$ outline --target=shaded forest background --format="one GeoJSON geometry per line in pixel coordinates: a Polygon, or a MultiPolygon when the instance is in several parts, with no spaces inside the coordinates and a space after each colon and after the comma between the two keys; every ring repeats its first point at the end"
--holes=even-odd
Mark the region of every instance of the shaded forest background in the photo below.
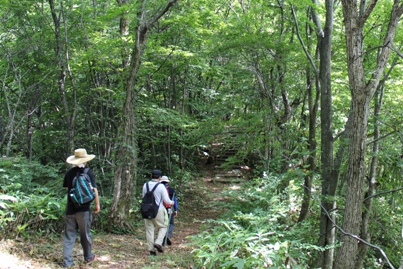
{"type": "Polygon", "coordinates": [[[158,168],[174,179],[174,187],[184,190],[195,187],[189,182],[202,173],[198,165],[201,158],[225,171],[234,171],[242,178],[244,193],[235,198],[228,213],[209,230],[209,236],[195,238],[201,249],[195,253],[201,265],[213,268],[251,268],[262,265],[283,268],[291,264],[306,268],[397,268],[401,265],[402,185],[402,54],[400,50],[403,38],[399,24],[403,9],[402,1],[347,1],[183,0],[120,0],[18,1],[0,0],[0,154],[0,210],[0,227],[3,238],[14,238],[34,231],[46,234],[62,229],[65,194],[61,188],[61,179],[68,168],[65,161],[75,148],[83,147],[97,156],[90,164],[95,171],[105,214],[96,228],[109,233],[130,233],[140,222],[138,215],[139,190],[153,168],[158,168]],[[243,234],[234,244],[226,244],[223,233],[231,238],[243,234]],[[217,243],[224,254],[218,256],[217,243]]]}

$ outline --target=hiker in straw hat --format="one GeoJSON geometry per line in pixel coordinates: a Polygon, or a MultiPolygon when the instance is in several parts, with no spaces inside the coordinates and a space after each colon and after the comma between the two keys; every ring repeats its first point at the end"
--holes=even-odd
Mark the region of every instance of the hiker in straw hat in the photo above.
{"type": "MultiPolygon", "coordinates": [[[[63,260],[62,267],[71,267],[74,263],[72,255],[73,248],[75,243],[78,229],[80,233],[80,240],[82,248],[83,248],[84,260],[87,263],[94,261],[96,256],[93,254],[92,249],[91,233],[90,232],[92,220],[91,205],[91,201],[78,208],[76,208],[71,200],[69,195],[67,195],[67,201],[65,215],[65,227],[63,239],[63,260]]],[[[95,192],[95,209],[94,213],[97,214],[100,210],[100,206],[95,177],[93,171],[89,168],[86,169],[86,163],[96,157],[95,155],[87,154],[86,149],[80,148],[74,151],[74,155],[68,157],[66,162],[74,166],[66,172],[64,179],[63,187],[67,189],[68,193],[72,189],[73,179],[80,172],[86,171],[85,172],[89,177],[95,192]]]]}

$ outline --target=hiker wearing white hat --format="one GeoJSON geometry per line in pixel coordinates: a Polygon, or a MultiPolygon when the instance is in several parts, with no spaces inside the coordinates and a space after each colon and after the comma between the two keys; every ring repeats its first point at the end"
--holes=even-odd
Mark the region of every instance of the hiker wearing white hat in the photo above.
{"type": "MultiPolygon", "coordinates": [[[[69,194],[67,197],[67,201],[65,215],[65,226],[63,240],[63,260],[62,267],[72,267],[74,263],[72,255],[73,248],[75,243],[78,230],[80,234],[80,241],[83,251],[83,255],[85,263],[89,263],[95,260],[95,255],[92,251],[92,246],[91,233],[90,231],[92,222],[91,201],[83,204],[78,207],[75,206],[69,194]]],[[[100,210],[100,205],[94,173],[90,168],[86,168],[86,163],[96,157],[94,156],[96,155],[88,154],[86,150],[82,148],[74,150],[74,155],[70,156],[66,159],[66,162],[73,165],[73,167],[67,171],[64,178],[63,187],[67,189],[68,194],[73,187],[73,180],[78,174],[83,173],[89,176],[94,192],[95,209],[94,213],[97,214],[100,210]]]]}
{"type": "Polygon", "coordinates": [[[164,242],[164,246],[166,241],[167,245],[171,245],[172,244],[171,237],[172,236],[175,224],[174,223],[174,218],[177,216],[178,212],[178,203],[175,190],[173,187],[169,186],[170,181],[168,177],[164,175],[165,176],[162,176],[160,181],[162,182],[167,190],[169,197],[175,203],[172,205],[164,203],[164,205],[167,210],[169,218],[169,224],[166,237],[164,238],[164,242]]]}
{"type": "Polygon", "coordinates": [[[144,218],[146,232],[146,236],[147,246],[151,256],[155,256],[157,251],[162,253],[164,251],[162,246],[164,238],[167,232],[167,223],[165,223],[166,218],[167,214],[163,202],[173,204],[174,202],[169,199],[168,194],[163,185],[164,184],[160,184],[161,176],[162,172],[158,169],[154,169],[151,174],[151,180],[147,182],[143,185],[142,195],[143,199],[148,191],[149,190],[153,190],[155,186],[153,194],[155,198],[155,201],[158,206],[158,212],[155,218],[144,218]],[[155,232],[158,235],[155,239],[155,232]]]}

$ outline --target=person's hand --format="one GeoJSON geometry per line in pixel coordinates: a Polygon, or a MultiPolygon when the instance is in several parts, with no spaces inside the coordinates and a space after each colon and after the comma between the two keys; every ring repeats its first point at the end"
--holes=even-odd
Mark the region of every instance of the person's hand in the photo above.
{"type": "Polygon", "coordinates": [[[100,212],[100,205],[98,204],[96,204],[94,214],[96,214],[100,212]]]}
{"type": "Polygon", "coordinates": [[[174,216],[176,217],[178,213],[177,211],[174,211],[174,216]]]}

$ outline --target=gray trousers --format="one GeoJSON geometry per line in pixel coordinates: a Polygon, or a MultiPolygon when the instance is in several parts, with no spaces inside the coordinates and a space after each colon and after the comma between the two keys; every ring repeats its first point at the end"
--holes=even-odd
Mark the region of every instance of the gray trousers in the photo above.
{"type": "Polygon", "coordinates": [[[63,252],[63,265],[68,267],[73,265],[73,260],[72,253],[75,242],[76,241],[77,231],[79,231],[80,237],[80,242],[83,250],[84,258],[85,262],[93,257],[92,248],[91,234],[90,232],[92,220],[92,215],[90,210],[85,212],[78,212],[72,215],[66,215],[65,229],[63,239],[64,239],[63,252]]]}
{"type": "Polygon", "coordinates": [[[172,214],[170,219],[169,228],[168,226],[168,231],[167,235],[169,239],[172,235],[174,228],[175,224],[174,226],[174,221],[175,215],[174,217],[173,213],[170,214],[172,214]]]}

